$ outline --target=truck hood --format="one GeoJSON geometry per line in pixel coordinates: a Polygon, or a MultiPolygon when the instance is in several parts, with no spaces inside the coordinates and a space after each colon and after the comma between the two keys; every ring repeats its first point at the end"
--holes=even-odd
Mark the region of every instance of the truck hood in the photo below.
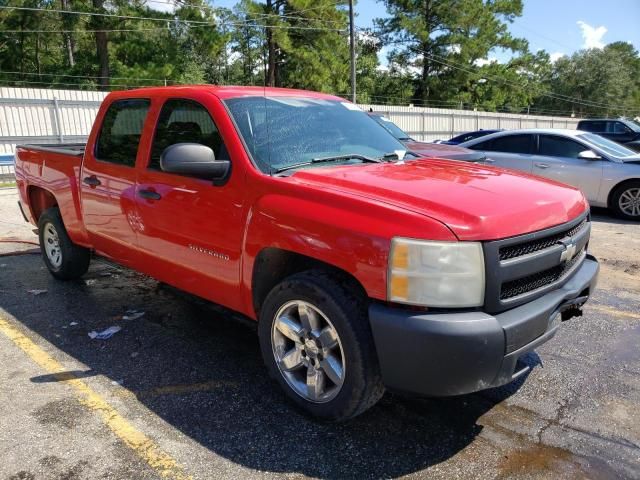
{"type": "Polygon", "coordinates": [[[578,189],[537,177],[497,168],[459,161],[428,159],[421,159],[402,162],[343,166],[298,170],[290,179],[323,189],[331,189],[404,208],[440,221],[449,227],[460,240],[494,240],[532,232],[567,222],[582,214],[588,207],[583,195],[578,189]]]}

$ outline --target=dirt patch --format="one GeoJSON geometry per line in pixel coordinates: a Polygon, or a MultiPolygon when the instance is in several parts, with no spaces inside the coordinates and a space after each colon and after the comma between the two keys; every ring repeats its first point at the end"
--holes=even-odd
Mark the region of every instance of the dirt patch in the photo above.
{"type": "Polygon", "coordinates": [[[530,447],[514,451],[504,456],[499,466],[499,473],[498,478],[511,478],[516,477],[548,479],[548,478],[581,479],[617,478],[618,474],[607,466],[604,461],[577,456],[567,450],[553,446],[542,444],[536,444],[530,447]]]}

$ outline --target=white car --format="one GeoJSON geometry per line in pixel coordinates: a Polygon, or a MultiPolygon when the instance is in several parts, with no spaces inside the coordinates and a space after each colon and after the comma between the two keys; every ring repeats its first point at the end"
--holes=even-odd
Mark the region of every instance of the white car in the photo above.
{"type": "Polygon", "coordinates": [[[595,134],[576,130],[546,129],[529,129],[503,131],[465,142],[459,146],[485,152],[487,158],[482,162],[510,169],[520,170],[551,179],[580,188],[592,206],[607,207],[617,215],[627,219],[640,220],[640,154],[622,145],[595,134]]]}

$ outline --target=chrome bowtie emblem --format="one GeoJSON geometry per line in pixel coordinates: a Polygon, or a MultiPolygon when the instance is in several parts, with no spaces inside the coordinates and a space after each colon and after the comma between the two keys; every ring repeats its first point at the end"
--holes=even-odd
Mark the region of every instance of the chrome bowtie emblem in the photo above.
{"type": "Polygon", "coordinates": [[[569,243],[563,243],[565,246],[565,250],[561,253],[561,257],[560,258],[561,262],[567,262],[574,258],[577,248],[576,244],[571,241],[567,242],[569,243]]]}

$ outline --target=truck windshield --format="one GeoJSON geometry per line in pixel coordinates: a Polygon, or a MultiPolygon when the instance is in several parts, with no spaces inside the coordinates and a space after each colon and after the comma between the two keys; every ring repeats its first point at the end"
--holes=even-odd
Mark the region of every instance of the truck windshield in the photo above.
{"type": "Polygon", "coordinates": [[[289,167],[314,168],[344,164],[364,163],[357,156],[380,159],[393,152],[407,150],[404,146],[365,113],[351,103],[332,100],[304,97],[254,97],[228,98],[225,102],[255,163],[265,173],[284,171],[289,167]],[[343,156],[344,160],[320,163],[312,161],[316,159],[343,156]]]}

